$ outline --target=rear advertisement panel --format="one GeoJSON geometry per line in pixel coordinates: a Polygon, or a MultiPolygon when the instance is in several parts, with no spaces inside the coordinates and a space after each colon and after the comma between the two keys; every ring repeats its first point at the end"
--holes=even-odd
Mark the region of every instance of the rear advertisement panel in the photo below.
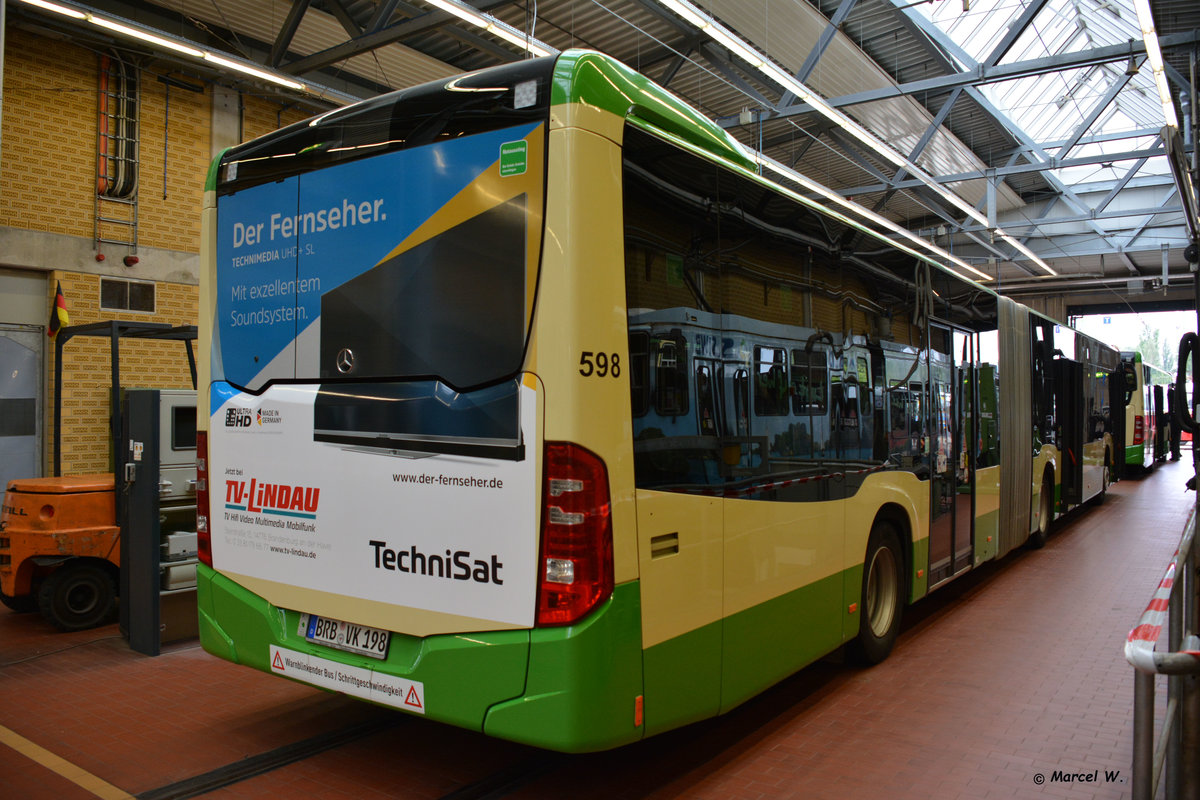
{"type": "MultiPolygon", "coordinates": [[[[357,160],[246,189],[218,199],[216,320],[212,357],[212,376],[255,391],[274,379],[331,377],[349,378],[368,370],[372,376],[396,375],[394,367],[432,369],[442,377],[462,371],[457,360],[478,361],[494,355],[492,339],[499,332],[502,343],[523,342],[529,316],[528,288],[534,286],[540,243],[545,125],[525,125],[357,160]],[[356,345],[369,360],[350,373],[335,360],[346,344],[356,345]],[[514,168],[503,154],[516,144],[529,156],[514,168]],[[364,344],[378,341],[394,349],[390,360],[364,344]],[[469,336],[471,347],[457,347],[452,358],[438,357],[469,336]]],[[[502,359],[510,375],[515,368],[510,359],[502,359]]]]}
{"type": "MultiPolygon", "coordinates": [[[[293,604],[308,595],[270,588],[273,584],[310,590],[314,606],[325,597],[352,598],[483,621],[478,629],[532,626],[534,617],[539,516],[537,511],[538,397],[536,380],[522,372],[541,243],[545,124],[533,123],[382,153],[236,191],[218,198],[216,323],[213,334],[209,462],[213,566],[233,578],[244,577],[261,595],[282,594],[293,604]]],[[[310,607],[293,610],[338,618],[330,609],[310,607]]]]}
{"type": "MultiPolygon", "coordinates": [[[[273,386],[257,397],[217,383],[212,394],[210,489],[213,565],[219,571],[363,599],[491,621],[502,626],[531,627],[534,614],[538,529],[535,460],[425,454],[317,442],[313,426],[316,386],[273,386]]],[[[521,439],[531,446],[535,444],[536,392],[522,384],[519,397],[521,439]]],[[[320,608],[302,608],[301,612],[322,613],[320,608]]]]}

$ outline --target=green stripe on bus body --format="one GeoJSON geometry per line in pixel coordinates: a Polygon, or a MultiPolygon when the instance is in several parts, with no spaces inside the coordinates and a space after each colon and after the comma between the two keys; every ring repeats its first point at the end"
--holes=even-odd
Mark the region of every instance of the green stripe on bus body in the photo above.
{"type": "Polygon", "coordinates": [[[722,675],[722,711],[728,711],[763,690],[842,645],[846,607],[842,604],[847,583],[861,586],[862,569],[859,565],[725,618],[722,675]]]}
{"type": "Polygon", "coordinates": [[[723,621],[718,620],[648,648],[645,652],[645,723],[647,736],[717,715],[720,711],[721,657],[723,621]]]}
{"type": "Polygon", "coordinates": [[[1126,464],[1141,466],[1144,464],[1145,452],[1145,444],[1141,445],[1127,446],[1125,460],[1126,464]]]}
{"type": "Polygon", "coordinates": [[[532,629],[527,686],[523,696],[497,704],[488,713],[484,728],[486,734],[547,748],[569,752],[586,752],[610,748],[635,741],[643,737],[644,726],[636,725],[636,711],[643,692],[642,671],[640,585],[636,581],[617,586],[610,600],[576,626],[532,629]]]}
{"type": "Polygon", "coordinates": [[[983,514],[977,517],[975,522],[974,543],[975,563],[971,566],[977,566],[984,561],[995,559],[998,550],[999,534],[999,523],[1000,513],[998,509],[983,514]]]}
{"type": "Polygon", "coordinates": [[[729,710],[842,645],[845,628],[857,632],[858,614],[848,615],[842,604],[844,583],[860,587],[862,570],[859,565],[646,649],[646,734],[652,735],[729,710]]]}
{"type": "Polygon", "coordinates": [[[756,166],[733,137],[709,119],[651,82],[648,78],[617,61],[595,52],[572,50],[561,55],[555,64],[551,104],[584,103],[602,108],[622,118],[634,115],[711,153],[751,170],[756,166]]]}
{"type": "Polygon", "coordinates": [[[208,653],[270,673],[269,648],[272,644],[346,665],[365,668],[423,683],[427,717],[480,732],[489,706],[520,695],[524,692],[530,636],[529,630],[480,632],[467,635],[442,635],[419,638],[393,632],[387,658],[382,661],[313,644],[298,635],[299,613],[275,608],[270,603],[204,565],[198,565],[197,584],[201,644],[208,653]]]}

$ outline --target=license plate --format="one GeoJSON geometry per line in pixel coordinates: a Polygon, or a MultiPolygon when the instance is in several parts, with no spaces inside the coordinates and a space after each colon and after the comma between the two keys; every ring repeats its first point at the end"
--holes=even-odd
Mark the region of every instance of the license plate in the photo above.
{"type": "Polygon", "coordinates": [[[389,632],[382,630],[315,615],[308,615],[307,625],[302,625],[303,635],[307,640],[331,647],[380,659],[386,658],[390,637],[389,632]]]}

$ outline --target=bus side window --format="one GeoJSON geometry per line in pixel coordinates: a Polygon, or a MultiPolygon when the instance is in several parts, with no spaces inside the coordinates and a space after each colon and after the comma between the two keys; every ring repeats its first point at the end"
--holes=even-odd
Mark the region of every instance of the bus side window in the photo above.
{"type": "Polygon", "coordinates": [[[641,417],[648,413],[650,405],[649,355],[650,341],[648,333],[639,331],[629,334],[631,406],[633,417],[641,417]]]}
{"type": "Polygon", "coordinates": [[[859,424],[859,384],[855,375],[851,374],[845,376],[845,382],[841,384],[835,384],[835,398],[840,394],[840,402],[834,403],[839,417],[838,423],[841,429],[848,431],[857,431],[859,424]]]}
{"type": "Polygon", "coordinates": [[[793,349],[792,354],[791,382],[792,412],[797,415],[824,415],[828,406],[828,371],[825,351],[819,350],[809,353],[801,349],[793,349]]]}
{"type": "Polygon", "coordinates": [[[860,408],[861,416],[864,421],[871,421],[874,410],[872,395],[870,389],[871,385],[869,365],[866,358],[860,357],[857,360],[857,376],[860,387],[860,408]]]}
{"type": "Polygon", "coordinates": [[[688,395],[688,371],[686,361],[686,346],[682,335],[674,331],[671,336],[657,341],[655,351],[655,408],[660,415],[673,417],[686,414],[689,406],[688,395]]]}
{"type": "Polygon", "coordinates": [[[758,416],[781,416],[787,414],[788,382],[786,376],[786,351],[781,348],[755,346],[754,351],[757,370],[755,384],[754,410],[758,416]]]}
{"type": "Polygon", "coordinates": [[[733,384],[736,436],[749,436],[749,371],[744,368],[739,368],[734,372],[733,384]]]}
{"type": "Polygon", "coordinates": [[[891,431],[894,436],[907,436],[909,425],[907,417],[907,407],[908,403],[907,393],[902,390],[893,390],[888,393],[889,401],[889,415],[891,431]]]}
{"type": "Polygon", "coordinates": [[[706,363],[699,363],[696,369],[696,385],[697,409],[699,433],[703,436],[716,436],[718,432],[716,397],[714,390],[712,367],[706,363]]]}

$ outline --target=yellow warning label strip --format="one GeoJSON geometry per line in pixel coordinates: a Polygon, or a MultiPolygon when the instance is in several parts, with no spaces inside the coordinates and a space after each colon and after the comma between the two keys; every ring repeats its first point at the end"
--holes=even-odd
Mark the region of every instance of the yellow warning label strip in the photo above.
{"type": "Polygon", "coordinates": [[[0,725],[0,744],[4,744],[98,797],[107,800],[133,800],[133,796],[27,739],[4,726],[0,725]]]}

